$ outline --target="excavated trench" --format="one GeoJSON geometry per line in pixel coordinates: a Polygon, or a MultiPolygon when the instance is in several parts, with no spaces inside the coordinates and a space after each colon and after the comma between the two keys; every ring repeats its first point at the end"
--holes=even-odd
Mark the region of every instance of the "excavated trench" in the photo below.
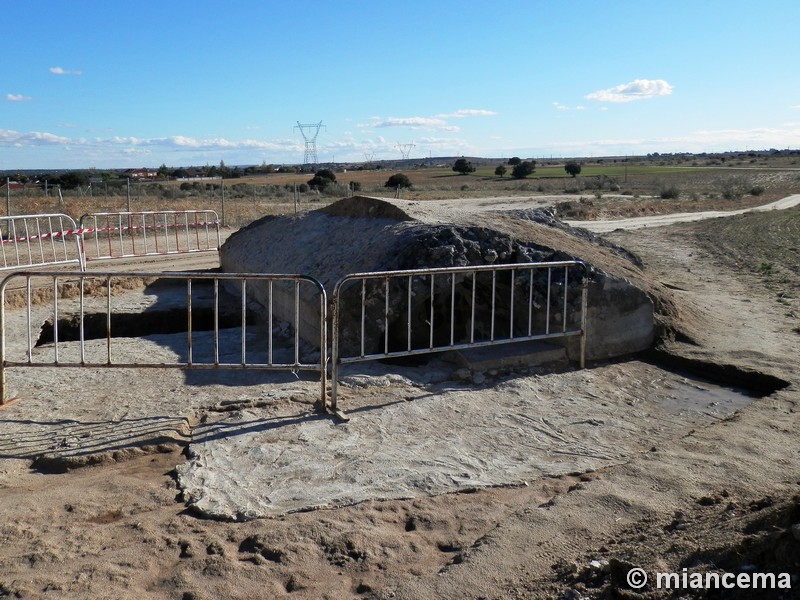
{"type": "MultiPolygon", "coordinates": [[[[434,320],[433,338],[435,344],[449,344],[451,323],[455,325],[454,342],[459,343],[469,341],[471,324],[474,315],[475,341],[487,340],[491,330],[498,339],[526,334],[530,325],[535,332],[548,326],[544,315],[549,315],[551,328],[562,327],[563,295],[562,277],[553,277],[550,311],[543,310],[547,296],[534,286],[547,278],[546,274],[535,274],[532,281],[525,276],[514,279],[515,295],[514,316],[506,306],[496,309],[494,320],[490,318],[491,293],[511,297],[511,276],[503,272],[493,279],[490,273],[480,273],[475,279],[476,312],[464,299],[472,296],[472,275],[440,278],[433,291],[434,301],[431,305],[431,287],[428,281],[411,280],[411,294],[417,304],[411,314],[412,322],[428,324],[432,313],[434,320]],[[527,309],[530,295],[537,310],[529,321],[527,309]]],[[[171,302],[149,306],[139,311],[134,308],[136,301],[123,312],[111,313],[110,321],[106,312],[88,312],[83,315],[67,314],[58,319],[58,343],[78,342],[82,340],[136,338],[166,334],[188,333],[189,327],[186,308],[173,306],[171,302]]],[[[775,376],[726,364],[713,363],[674,355],[654,347],[639,354],[639,358],[664,371],[730,390],[731,397],[758,398],[768,396],[788,386],[788,382],[775,376]]],[[[221,292],[217,317],[213,306],[197,303],[192,307],[191,330],[197,333],[241,328],[241,302],[232,294],[221,292]]],[[[366,284],[365,332],[368,339],[367,350],[383,351],[384,332],[377,324],[385,309],[385,288],[382,282],[366,284]]],[[[404,307],[395,314],[388,336],[390,350],[407,348],[407,315],[404,307]]],[[[35,348],[54,343],[54,321],[49,317],[41,326],[35,348]]],[[[427,355],[416,355],[414,360],[401,364],[414,365],[424,371],[429,363],[441,361],[445,353],[438,352],[427,355]]],[[[249,328],[262,328],[267,318],[251,305],[244,314],[249,328]]],[[[412,349],[429,347],[430,328],[412,330],[412,349]]],[[[569,302],[565,327],[579,327],[580,306],[569,302]]],[[[408,280],[403,279],[390,289],[390,296],[408,298],[408,280]]],[[[179,295],[185,292],[182,286],[161,283],[160,288],[165,295],[179,295]]],[[[291,347],[291,324],[282,323],[283,335],[275,338],[291,347]]],[[[627,362],[629,356],[595,362],[595,366],[627,362]]],[[[361,286],[357,287],[342,298],[361,296],[361,286]]],[[[580,289],[576,276],[570,285],[580,289]]],[[[387,359],[380,362],[390,365],[398,361],[387,359]]],[[[491,369],[500,374],[509,370],[491,369]]]]}
{"type": "MultiPolygon", "coordinates": [[[[525,368],[487,369],[485,377],[460,378],[458,366],[435,354],[412,366],[372,362],[349,366],[340,374],[348,411],[352,406],[354,418],[345,425],[294,405],[233,404],[238,409],[219,413],[211,410],[194,426],[185,464],[178,466],[176,478],[189,509],[206,517],[242,520],[377,499],[402,498],[516,484],[538,477],[588,471],[626,461],[630,455],[683,435],[694,427],[719,420],[788,385],[780,379],[726,365],[710,365],[652,351],[657,329],[651,289],[644,290],[631,283],[640,275],[633,259],[607,246],[597,255],[600,265],[590,265],[589,368],[549,373],[525,368]]],[[[493,223],[504,231],[464,224],[423,223],[384,203],[350,198],[346,206],[257,222],[230,237],[221,254],[223,269],[230,272],[290,272],[314,275],[329,291],[345,273],[414,267],[512,263],[579,257],[599,244],[559,229],[544,215],[525,214],[510,224],[498,216],[493,223]]],[[[357,345],[356,331],[364,321],[367,352],[407,348],[409,323],[413,323],[411,349],[435,344],[504,337],[577,324],[580,277],[555,271],[549,281],[546,272],[510,275],[449,276],[392,280],[387,292],[384,282],[343,291],[345,352],[357,345]],[[514,303],[494,303],[495,298],[513,298],[514,303]],[[379,324],[388,312],[388,332],[379,324]]],[[[111,315],[111,336],[124,338],[185,332],[189,323],[184,308],[160,301],[144,309],[111,315]]],[[[57,323],[59,342],[79,338],[82,322],[84,339],[107,337],[109,316],[102,312],[63,315],[57,323]]],[[[216,320],[210,306],[195,306],[192,318],[192,331],[242,327],[239,311],[224,309],[216,320]]],[[[313,298],[300,309],[312,315],[302,323],[292,323],[292,310],[274,317],[306,332],[316,319],[313,298]]],[[[279,307],[281,302],[252,286],[248,301],[279,307]]],[[[43,325],[38,344],[53,343],[53,322],[43,325]]],[[[263,310],[248,312],[248,324],[263,320],[263,310]]],[[[242,302],[234,297],[225,303],[238,308],[242,302]]]]}

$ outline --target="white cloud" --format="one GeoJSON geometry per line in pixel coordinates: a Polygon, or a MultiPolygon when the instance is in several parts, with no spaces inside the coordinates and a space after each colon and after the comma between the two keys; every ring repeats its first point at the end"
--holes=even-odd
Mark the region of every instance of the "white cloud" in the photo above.
{"type": "Polygon", "coordinates": [[[479,117],[484,116],[494,116],[498,114],[494,111],[482,109],[460,109],[452,113],[435,115],[435,117],[444,119],[451,118],[479,117]]]}
{"type": "Polygon", "coordinates": [[[60,75],[82,75],[82,71],[78,70],[72,70],[64,69],[60,67],[52,67],[48,70],[51,74],[60,75]]]}
{"type": "Polygon", "coordinates": [[[456,132],[460,130],[460,127],[449,125],[444,119],[432,117],[407,117],[403,118],[393,117],[371,117],[370,123],[358,125],[358,127],[365,128],[388,128],[399,127],[411,129],[427,129],[431,130],[456,132]]]}
{"type": "Polygon", "coordinates": [[[10,102],[23,102],[30,101],[33,99],[27,96],[16,94],[7,94],[5,98],[10,102]]]}
{"type": "Polygon", "coordinates": [[[44,132],[33,132],[21,133],[16,131],[0,129],[0,147],[7,147],[11,146],[15,147],[28,146],[59,145],[65,145],[73,141],[67,138],[44,132]]]}
{"type": "Polygon", "coordinates": [[[586,99],[604,102],[624,103],[634,101],[669,95],[672,93],[673,87],[667,82],[663,80],[653,80],[639,79],[628,83],[623,84],[610,88],[593,92],[585,96],[586,99]]]}
{"type": "Polygon", "coordinates": [[[586,110],[586,106],[579,105],[572,107],[556,101],[552,103],[555,109],[561,111],[568,111],[572,110],[581,111],[586,110]]]}

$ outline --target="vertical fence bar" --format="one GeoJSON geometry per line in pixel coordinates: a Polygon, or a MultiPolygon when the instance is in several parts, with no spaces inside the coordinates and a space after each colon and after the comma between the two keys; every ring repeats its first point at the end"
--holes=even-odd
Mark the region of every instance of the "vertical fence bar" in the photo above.
{"type": "Polygon", "coordinates": [[[528,336],[532,336],[532,323],[533,301],[533,267],[529,271],[529,287],[528,310],[528,336]]]}
{"type": "Polygon", "coordinates": [[[32,290],[31,283],[31,277],[29,274],[26,278],[26,323],[28,348],[27,353],[27,359],[29,364],[32,360],[33,348],[34,348],[32,324],[31,295],[32,290]]]}
{"type": "Polygon", "coordinates": [[[294,365],[300,365],[299,356],[299,352],[300,340],[299,336],[300,324],[300,304],[299,281],[295,280],[294,285],[294,321],[295,325],[294,330],[294,365]]]}
{"type": "Polygon", "coordinates": [[[268,303],[269,307],[268,312],[268,364],[273,365],[273,281],[270,279],[268,283],[268,303]]]}
{"type": "Polygon", "coordinates": [[[30,236],[28,223],[28,219],[23,219],[25,235],[25,242],[27,250],[28,256],[28,265],[33,264],[30,236]]]}
{"type": "Polygon", "coordinates": [[[385,284],[384,288],[385,292],[384,315],[384,353],[387,354],[389,353],[389,277],[384,278],[385,284]]]}
{"type": "Polygon", "coordinates": [[[190,366],[193,364],[193,354],[192,309],[192,278],[187,279],[187,358],[187,365],[190,366]]]}
{"type": "Polygon", "coordinates": [[[564,270],[564,281],[563,302],[562,325],[562,333],[566,331],[567,320],[568,300],[568,277],[569,269],[565,265],[564,270]]]}
{"type": "Polygon", "coordinates": [[[152,212],[153,230],[153,234],[155,241],[155,249],[156,253],[160,253],[159,244],[158,226],[157,219],[157,214],[152,212]]]}
{"type": "Polygon", "coordinates": [[[586,266],[584,263],[583,268],[581,299],[581,325],[580,348],[580,367],[585,369],[586,340],[587,336],[588,287],[589,283],[588,278],[588,271],[586,266]]]}
{"type": "Polygon", "coordinates": [[[118,218],[118,236],[120,246],[119,247],[119,256],[125,256],[125,242],[124,240],[126,231],[123,224],[123,219],[121,213],[118,218]]]}
{"type": "Polygon", "coordinates": [[[11,223],[11,228],[13,231],[12,238],[16,256],[16,264],[19,265],[21,264],[19,252],[19,246],[17,240],[18,237],[16,229],[16,221],[12,220],[11,223]]]}
{"type": "Polygon", "coordinates": [[[79,302],[79,339],[80,363],[85,365],[85,285],[85,281],[82,276],[79,280],[79,291],[80,295],[79,302]]]}
{"type": "Polygon", "coordinates": [[[96,255],[100,257],[99,236],[99,230],[98,219],[96,216],[92,218],[93,222],[92,228],[93,230],[93,236],[95,241],[95,245],[96,255]]]}
{"type": "MultiPolygon", "coordinates": [[[[60,235],[63,242],[63,259],[68,261],[67,237],[66,233],[67,229],[73,229],[70,227],[65,229],[63,216],[59,215],[58,222],[60,235]]],[[[82,247],[80,234],[73,234],[78,248],[79,258],[79,262],[81,259],[81,249],[82,247]]],[[[54,236],[51,236],[51,243],[53,251],[54,260],[58,260],[57,257],[58,254],[56,248],[54,236]]],[[[52,232],[52,225],[51,230],[52,232]]]]}
{"type": "Polygon", "coordinates": [[[413,277],[409,275],[407,279],[408,286],[407,295],[407,351],[410,351],[412,346],[412,312],[411,308],[412,302],[412,293],[413,277]]]}
{"type": "Polygon", "coordinates": [[[321,389],[320,392],[320,399],[317,407],[321,410],[325,410],[327,398],[327,371],[328,357],[327,328],[328,324],[327,309],[327,297],[324,286],[320,284],[319,288],[320,304],[320,382],[321,389]]]}
{"type": "Polygon", "coordinates": [[[511,280],[510,303],[510,311],[509,334],[509,339],[513,340],[514,336],[514,313],[515,291],[515,271],[511,269],[511,280]]]}
{"type": "Polygon", "coordinates": [[[495,340],[495,331],[496,309],[496,271],[492,270],[492,287],[491,310],[491,329],[490,340],[493,341],[495,340]]]}
{"type": "Polygon", "coordinates": [[[549,336],[550,328],[550,313],[551,291],[551,284],[552,268],[548,268],[547,286],[546,305],[546,321],[545,334],[549,336]]]}
{"type": "Polygon", "coordinates": [[[435,275],[431,272],[430,281],[430,317],[429,322],[430,326],[429,339],[429,348],[433,348],[434,344],[434,311],[435,279],[435,275]]]}
{"type": "Polygon", "coordinates": [[[366,280],[362,278],[361,297],[361,327],[360,350],[361,356],[365,356],[365,302],[366,294],[365,290],[366,284],[366,280]]]}
{"type": "Polygon", "coordinates": [[[450,314],[450,344],[453,345],[454,343],[454,330],[455,308],[455,273],[451,273],[451,291],[450,314]]]}
{"type": "MultiPolygon", "coordinates": [[[[48,230],[50,233],[50,247],[53,258],[54,261],[58,260],[58,254],[55,242],[55,238],[57,234],[53,229],[53,224],[52,217],[48,216],[48,230]]],[[[59,217],[59,227],[57,231],[61,236],[63,243],[65,258],[66,260],[67,243],[67,239],[65,234],[65,230],[62,217],[59,217]]]]}
{"type": "Polygon", "coordinates": [[[53,277],[53,330],[54,352],[54,361],[56,365],[59,363],[59,347],[58,324],[58,277],[53,277]]]}
{"type": "Polygon", "coordinates": [[[147,234],[147,228],[145,214],[140,214],[142,222],[141,226],[142,232],[144,250],[145,254],[149,253],[148,247],[147,234]]]}
{"type": "Polygon", "coordinates": [[[169,231],[168,216],[165,212],[163,215],[164,219],[163,218],[164,224],[163,222],[164,232],[164,241],[167,254],[170,250],[169,243],[169,231]]]}
{"type": "Polygon", "coordinates": [[[107,300],[106,307],[106,331],[107,353],[107,364],[112,364],[112,308],[111,293],[112,289],[111,282],[111,276],[107,276],[106,281],[107,294],[106,295],[107,300]]]}
{"type": "MultiPolygon", "coordinates": [[[[10,240],[6,240],[4,236],[0,245],[2,247],[3,263],[3,268],[7,268],[8,264],[6,254],[6,246],[9,242],[10,240]]],[[[3,232],[0,231],[0,235],[4,235],[3,232]]]]}
{"type": "Polygon", "coordinates": [[[470,332],[470,343],[474,343],[475,339],[475,317],[476,289],[476,285],[477,271],[472,273],[471,305],[470,332]]]}
{"type": "Polygon", "coordinates": [[[36,218],[36,235],[40,256],[40,262],[44,262],[44,249],[42,237],[41,224],[39,218],[36,218]]]}
{"type": "Polygon", "coordinates": [[[215,367],[219,365],[219,279],[214,277],[213,284],[213,340],[214,362],[215,367]]]}
{"type": "Polygon", "coordinates": [[[241,283],[241,363],[242,367],[245,367],[247,363],[246,358],[246,338],[247,316],[247,291],[246,286],[247,280],[242,278],[241,283]]]}
{"type": "Polygon", "coordinates": [[[127,217],[129,230],[129,234],[131,239],[132,253],[135,257],[137,255],[136,248],[136,239],[138,235],[137,226],[134,220],[135,215],[129,214],[127,217]]]}

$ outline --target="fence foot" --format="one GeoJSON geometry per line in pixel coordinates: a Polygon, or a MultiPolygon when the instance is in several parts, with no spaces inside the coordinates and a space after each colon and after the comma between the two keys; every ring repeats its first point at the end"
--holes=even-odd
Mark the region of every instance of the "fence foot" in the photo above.
{"type": "Polygon", "coordinates": [[[337,409],[332,411],[331,410],[331,414],[336,417],[339,421],[344,422],[350,422],[350,418],[344,411],[337,409]]]}

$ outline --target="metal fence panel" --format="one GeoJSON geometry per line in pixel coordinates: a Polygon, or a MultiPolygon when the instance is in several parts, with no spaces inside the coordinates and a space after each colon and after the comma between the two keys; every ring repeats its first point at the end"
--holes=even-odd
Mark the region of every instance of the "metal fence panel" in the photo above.
{"type": "Polygon", "coordinates": [[[155,211],[91,213],[82,216],[80,222],[83,238],[83,250],[87,260],[93,260],[171,254],[217,251],[221,245],[219,217],[214,210],[186,210],[182,211],[155,211]]]}
{"type": "Polygon", "coordinates": [[[23,215],[0,217],[0,233],[2,233],[2,261],[0,271],[24,268],[68,264],[77,264],[80,268],[84,268],[80,231],[72,218],[65,214],[53,213],[54,214],[23,215]]]}
{"type": "MultiPolygon", "coordinates": [[[[7,276],[0,284],[0,405],[6,400],[6,369],[10,367],[47,367],[237,369],[285,371],[319,371],[321,380],[320,406],[324,406],[327,380],[326,371],[327,359],[326,294],[323,286],[313,278],[301,275],[178,272],[156,273],[19,272],[7,276]],[[175,344],[165,351],[132,356],[124,351],[124,345],[115,342],[115,334],[124,328],[124,317],[131,314],[117,288],[132,279],[162,283],[170,281],[185,284],[185,293],[170,294],[169,333],[186,333],[173,339],[175,344]],[[278,324],[274,322],[270,304],[258,310],[258,319],[254,318],[248,306],[248,282],[265,281],[271,292],[274,286],[288,286],[295,297],[295,310],[300,311],[300,286],[309,286],[318,293],[320,308],[320,335],[318,348],[301,347],[300,331],[286,332],[283,342],[274,330],[278,324]],[[24,331],[14,330],[15,349],[9,348],[7,302],[13,294],[15,306],[24,310],[24,331]],[[34,305],[38,316],[32,317],[34,305]],[[201,314],[205,324],[200,326],[201,314]]],[[[130,335],[141,336],[135,325],[130,335]]]]}
{"type": "Polygon", "coordinates": [[[580,340],[580,364],[584,367],[588,276],[586,265],[581,260],[555,262],[437,268],[350,274],[340,279],[335,286],[332,303],[331,394],[328,408],[337,411],[338,369],[341,364],[525,341],[579,336],[580,340]],[[356,290],[346,294],[355,285],[356,290]]]}

